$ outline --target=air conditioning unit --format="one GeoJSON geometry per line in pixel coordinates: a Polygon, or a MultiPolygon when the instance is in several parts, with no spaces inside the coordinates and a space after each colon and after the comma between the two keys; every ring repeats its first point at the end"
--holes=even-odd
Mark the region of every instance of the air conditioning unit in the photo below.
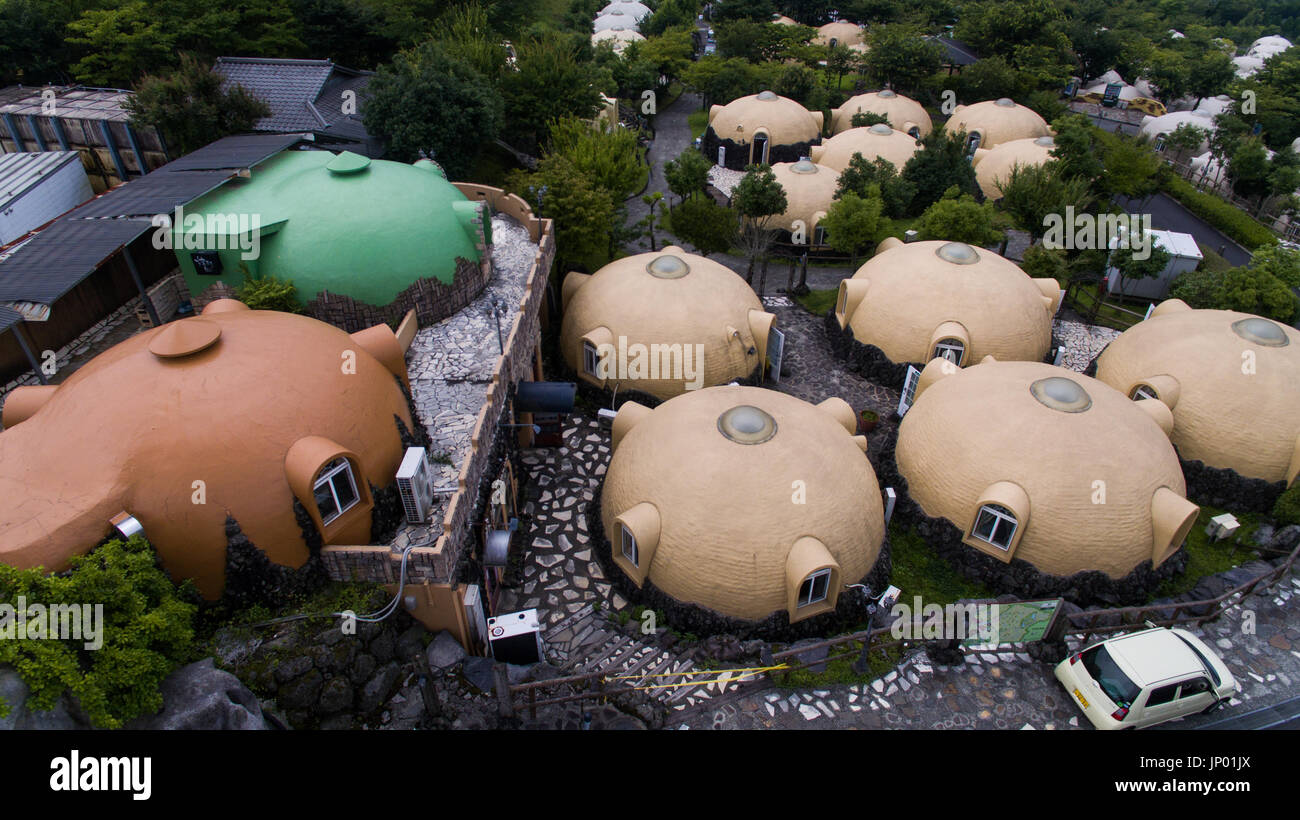
{"type": "Polygon", "coordinates": [[[397,483],[407,522],[413,524],[422,524],[428,521],[432,509],[433,489],[431,472],[425,448],[412,447],[407,449],[396,476],[397,483]]]}
{"type": "Polygon", "coordinates": [[[530,609],[514,613],[503,614],[487,620],[488,643],[492,655],[496,660],[507,663],[521,665],[529,665],[542,661],[544,657],[544,648],[537,609],[530,609]]]}

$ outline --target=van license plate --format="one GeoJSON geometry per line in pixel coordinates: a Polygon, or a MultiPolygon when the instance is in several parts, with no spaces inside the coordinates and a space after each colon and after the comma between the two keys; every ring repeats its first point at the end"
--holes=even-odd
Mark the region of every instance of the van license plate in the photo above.
{"type": "Polygon", "coordinates": [[[1075,696],[1084,708],[1088,708],[1089,704],[1088,702],[1077,688],[1073,692],[1075,696]]]}

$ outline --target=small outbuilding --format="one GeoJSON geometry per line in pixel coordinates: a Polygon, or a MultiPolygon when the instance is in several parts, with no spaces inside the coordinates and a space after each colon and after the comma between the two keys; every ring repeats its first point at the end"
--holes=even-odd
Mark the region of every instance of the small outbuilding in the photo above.
{"type": "Polygon", "coordinates": [[[1102,352],[1096,363],[1097,378],[1130,398],[1158,400],[1171,410],[1173,425],[1171,438],[1187,470],[1189,485],[1205,488],[1207,496],[1232,499],[1250,508],[1267,508],[1282,489],[1295,483],[1300,469],[1300,331],[1269,319],[1233,311],[1193,309],[1180,300],[1170,299],[1157,306],[1150,317],[1121,334],[1102,352]],[[1208,467],[1221,474],[1201,476],[1208,467]],[[1226,470],[1243,480],[1234,482],[1226,470]]]}
{"type": "Polygon", "coordinates": [[[906,482],[908,497],[926,520],[930,545],[994,588],[1026,597],[1062,593],[1082,599],[1107,589],[1128,600],[1141,596],[1178,565],[1159,571],[1178,551],[1197,518],[1198,507],[1187,500],[1178,457],[1166,434],[1171,424],[1169,409],[1156,400],[1133,401],[1100,381],[1044,363],[985,361],[963,370],[941,360],[932,361],[921,374],[913,404],[900,423],[896,451],[897,469],[906,482]]]}
{"type": "Polygon", "coordinates": [[[820,140],[823,117],[821,112],[810,112],[796,101],[764,90],[758,94],[739,98],[725,105],[712,105],[703,141],[704,154],[717,165],[740,171],[750,164],[771,164],[779,162],[793,162],[809,155],[809,149],[820,140]]]}
{"type": "Polygon", "coordinates": [[[572,272],[565,277],[562,288],[564,315],[559,339],[563,357],[581,381],[625,396],[634,391],[662,401],[685,392],[740,379],[762,379],[776,317],[767,311],[744,279],[719,263],[672,246],[659,251],[634,255],[611,262],[592,275],[572,272]]]}
{"type": "Polygon", "coordinates": [[[929,114],[921,104],[890,89],[883,90],[857,95],[850,98],[832,112],[831,133],[838,134],[851,128],[853,115],[860,113],[874,113],[888,118],[888,125],[917,139],[927,136],[934,128],[929,114]]]}
{"type": "Polygon", "coordinates": [[[1008,98],[1002,98],[968,105],[958,105],[944,127],[949,133],[966,132],[968,154],[979,148],[991,148],[1011,140],[1031,139],[1051,135],[1051,131],[1046,122],[1037,112],[1008,98]]]}
{"type": "Polygon", "coordinates": [[[784,393],[755,387],[717,386],[679,396],[652,410],[635,403],[624,404],[613,423],[613,453],[598,504],[604,551],[631,592],[684,629],[715,631],[764,626],[776,628],[834,612],[840,604],[865,603],[860,594],[844,587],[869,579],[886,542],[882,493],[856,427],[852,407],[835,397],[814,405],[784,393]]]}
{"type": "Polygon", "coordinates": [[[922,146],[910,135],[882,123],[866,127],[859,127],[840,132],[822,144],[811,148],[809,155],[812,160],[841,172],[848,167],[854,155],[860,153],[866,160],[873,162],[878,158],[883,158],[891,162],[899,173],[910,159],[922,146]]]}
{"type": "Polygon", "coordinates": [[[1014,263],[991,251],[959,242],[925,241],[902,243],[895,239],[881,243],[880,250],[849,279],[841,281],[830,327],[865,374],[891,385],[900,385],[908,363],[920,364],[940,357],[959,367],[971,366],[989,355],[1001,360],[1042,361],[1052,346],[1052,321],[1063,295],[1055,279],[1032,279],[1014,263]]]}
{"type": "Polygon", "coordinates": [[[1039,167],[1051,160],[1055,146],[1053,137],[1045,136],[1030,139],[1014,140],[1000,144],[990,149],[977,149],[973,161],[977,182],[986,199],[994,201],[1003,198],[998,185],[1008,181],[1015,167],[1039,167]]]}

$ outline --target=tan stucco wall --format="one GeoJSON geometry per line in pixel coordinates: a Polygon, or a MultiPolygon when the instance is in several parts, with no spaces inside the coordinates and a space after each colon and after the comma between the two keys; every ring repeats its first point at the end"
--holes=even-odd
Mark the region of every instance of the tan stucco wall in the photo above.
{"type": "MultiPolygon", "coordinates": [[[[614,383],[601,384],[583,375],[582,338],[600,326],[609,330],[611,344],[625,336],[628,344],[703,345],[703,385],[716,385],[749,375],[765,354],[765,341],[755,336],[750,311],[764,312],[759,299],[741,277],[723,265],[672,246],[661,251],[634,255],[608,264],[571,291],[564,315],[560,334],[563,357],[582,379],[612,390],[614,383]],[[660,279],[647,272],[646,265],[664,254],[677,256],[690,266],[690,273],[678,279],[660,279]],[[750,347],[757,348],[753,356],[747,352],[750,347]],[[728,328],[736,330],[738,337],[730,334],[728,328]]],[[[637,389],[665,399],[684,392],[687,381],[664,378],[620,381],[620,389],[637,389]]]]}
{"type": "Polygon", "coordinates": [[[755,133],[766,131],[772,144],[789,145],[816,140],[820,136],[822,117],[821,112],[810,112],[796,101],[778,95],[774,100],[761,100],[757,94],[739,98],[724,106],[714,106],[710,109],[709,124],[720,139],[727,139],[743,145],[751,144],[755,133]]]}
{"type": "Polygon", "coordinates": [[[932,120],[922,105],[911,98],[896,94],[892,96],[881,96],[880,91],[853,96],[832,112],[831,133],[838,134],[851,128],[853,115],[860,112],[871,112],[887,117],[892,127],[897,130],[907,132],[909,123],[914,123],[919,129],[921,137],[928,135],[933,129],[932,120]]]}
{"type": "Polygon", "coordinates": [[[966,106],[957,106],[950,119],[945,125],[945,130],[950,133],[965,131],[968,135],[977,131],[982,135],[981,148],[991,148],[1001,143],[1050,135],[1051,131],[1046,122],[1033,110],[1019,104],[1009,107],[999,105],[997,100],[989,100],[966,106]]]}
{"type": "Polygon", "coordinates": [[[873,162],[878,156],[888,160],[894,165],[897,172],[901,173],[908,160],[920,149],[920,144],[906,133],[893,129],[887,134],[878,134],[871,131],[870,127],[859,127],[842,131],[819,146],[810,149],[810,157],[816,162],[842,172],[850,163],[855,153],[861,153],[865,159],[873,162]]]}
{"type": "MultiPolygon", "coordinates": [[[[1098,381],[1051,365],[1027,362],[989,362],[942,375],[922,390],[900,425],[896,456],[911,496],[929,516],[945,518],[968,535],[974,523],[980,499],[996,482],[1009,482],[1025,490],[1031,508],[1013,555],[1052,575],[1067,576],[1083,570],[1097,570],[1119,579],[1154,555],[1153,498],[1161,486],[1182,497],[1186,487],[1175,452],[1155,421],[1120,393],[1098,381]],[[1070,413],[1043,406],[1029,391],[1032,381],[1053,376],[1066,377],[1086,389],[1093,405],[1084,412],[1070,413]],[[1096,503],[1099,481],[1105,484],[1104,504],[1096,503]]],[[[1018,503],[1006,493],[1007,503],[1018,503]]]]}
{"type": "Polygon", "coordinates": [[[962,363],[969,366],[989,354],[1000,360],[1041,360],[1050,348],[1052,314],[1044,302],[1042,289],[1015,264],[986,249],[976,249],[980,261],[965,266],[940,260],[935,251],[947,243],[940,241],[922,241],[891,246],[861,266],[851,280],[868,282],[860,302],[848,319],[856,340],[879,347],[893,362],[928,362],[935,331],[946,322],[958,322],[968,331],[970,343],[962,363]]]}
{"type": "Polygon", "coordinates": [[[1043,138],[1030,138],[1002,143],[986,151],[981,149],[976,153],[975,162],[976,180],[985,196],[991,200],[1001,199],[1002,194],[996,185],[1000,182],[1004,183],[1009,179],[1014,166],[1032,167],[1044,164],[1052,159],[1051,152],[1055,146],[1039,144],[1038,140],[1043,138]]]}
{"type": "Polygon", "coordinates": [[[833,413],[782,393],[761,388],[722,386],[681,395],[646,414],[623,436],[613,455],[603,488],[602,515],[606,532],[618,557],[619,533],[614,523],[618,514],[650,501],[659,512],[661,528],[649,577],[655,585],[678,600],[702,606],[732,617],[753,620],[788,607],[787,561],[792,547],[803,537],[817,538],[836,559],[844,583],[859,581],[873,566],[884,536],[883,503],[871,464],[833,413]],[[725,410],[748,403],[772,414],[778,426],[774,438],[748,446],[728,440],[718,431],[718,418],[725,410]],[[804,481],[806,504],[793,504],[794,481],[804,481]]]}
{"type": "Polygon", "coordinates": [[[1162,400],[1173,401],[1173,441],[1183,458],[1201,461],[1212,467],[1231,469],[1244,476],[1275,482],[1287,479],[1300,431],[1300,331],[1276,322],[1291,342],[1284,347],[1269,347],[1247,341],[1233,331],[1232,324],[1250,315],[1231,311],[1171,309],[1181,304],[1170,300],[1164,310],[1124,332],[1109,345],[1098,360],[1097,377],[1127,395],[1138,382],[1153,385],[1162,400]],[[1243,372],[1247,354],[1254,356],[1253,372],[1243,372]]]}
{"type": "Polygon", "coordinates": [[[813,228],[825,215],[833,203],[838,183],[838,173],[835,169],[814,164],[817,173],[796,173],[792,170],[797,163],[777,163],[772,166],[773,174],[786,193],[787,207],[784,213],[774,218],[770,224],[774,228],[793,230],[795,220],[802,220],[806,234],[805,241],[811,244],[813,240],[813,228]]]}

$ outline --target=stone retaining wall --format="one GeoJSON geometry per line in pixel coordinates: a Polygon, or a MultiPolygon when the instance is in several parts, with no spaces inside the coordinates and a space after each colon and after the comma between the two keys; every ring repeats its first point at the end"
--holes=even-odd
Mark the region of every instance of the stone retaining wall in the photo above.
{"type": "MultiPolygon", "coordinates": [[[[449,498],[442,523],[442,532],[434,546],[411,549],[408,559],[407,577],[410,582],[448,583],[452,580],[467,548],[476,536],[473,515],[484,479],[491,476],[501,464],[493,464],[493,446],[504,417],[508,416],[506,404],[517,381],[532,379],[540,328],[540,311],[555,253],[552,220],[536,218],[519,197],[489,186],[457,184],[472,199],[486,199],[495,210],[514,217],[538,243],[536,255],[525,281],[524,293],[504,344],[505,353],[498,359],[472,432],[470,451],[463,460],[456,481],[458,490],[449,498]]],[[[387,546],[325,546],[320,555],[330,576],[334,579],[397,583],[402,553],[387,546]]]]}
{"type": "Polygon", "coordinates": [[[925,363],[896,363],[891,361],[880,348],[855,340],[850,324],[840,329],[833,307],[825,314],[824,319],[829,345],[834,356],[845,361],[850,369],[869,381],[897,390],[902,389],[909,365],[921,370],[925,363]]]}

